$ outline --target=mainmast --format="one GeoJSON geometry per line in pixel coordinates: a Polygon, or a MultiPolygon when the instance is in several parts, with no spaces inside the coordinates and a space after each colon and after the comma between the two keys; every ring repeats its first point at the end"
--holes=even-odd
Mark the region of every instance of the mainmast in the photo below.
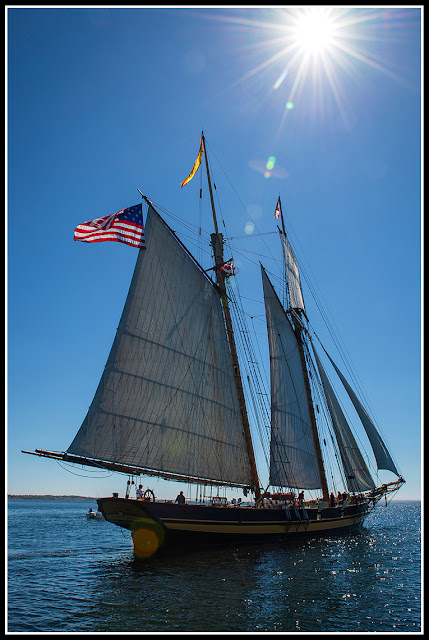
{"type": "Polygon", "coordinates": [[[225,284],[225,278],[220,268],[224,264],[223,247],[224,242],[223,234],[219,233],[215,209],[211,182],[206,150],[204,134],[202,132],[202,138],[209,190],[214,223],[215,233],[211,234],[211,245],[213,249],[215,261],[215,270],[217,282],[220,290],[226,328],[230,349],[234,373],[234,377],[239,401],[245,439],[246,442],[254,491],[256,500],[260,499],[260,487],[247,412],[235,341],[225,284]]]}
{"type": "MultiPolygon", "coordinates": [[[[329,494],[323,460],[317,427],[307,367],[306,365],[304,349],[304,327],[301,318],[301,312],[306,317],[304,309],[296,308],[291,308],[291,317],[293,321],[294,332],[297,340],[302,370],[304,378],[306,392],[310,414],[311,424],[315,446],[322,487],[323,501],[329,501],[329,494]]],[[[279,196],[277,205],[281,216],[283,238],[287,239],[281,203],[279,196]]]]}
{"type": "Polygon", "coordinates": [[[294,309],[292,314],[294,327],[294,332],[297,340],[301,364],[305,385],[310,414],[311,424],[319,470],[321,480],[323,500],[328,502],[329,498],[329,494],[323,460],[315,416],[307,367],[306,364],[303,343],[303,326],[300,319],[298,310],[294,309]]]}

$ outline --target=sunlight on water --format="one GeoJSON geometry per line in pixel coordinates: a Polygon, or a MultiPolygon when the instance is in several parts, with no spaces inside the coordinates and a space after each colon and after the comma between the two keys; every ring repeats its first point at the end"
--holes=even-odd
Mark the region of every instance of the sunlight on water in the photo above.
{"type": "Polygon", "coordinates": [[[402,501],[379,507],[369,516],[364,527],[355,533],[261,545],[190,547],[171,550],[162,547],[148,558],[157,543],[156,536],[135,532],[134,537],[142,547],[144,559],[135,557],[131,533],[104,521],[86,520],[87,503],[62,503],[60,508],[46,502],[9,501],[8,615],[10,632],[159,632],[326,632],[419,632],[421,627],[421,591],[420,502],[402,501]]]}

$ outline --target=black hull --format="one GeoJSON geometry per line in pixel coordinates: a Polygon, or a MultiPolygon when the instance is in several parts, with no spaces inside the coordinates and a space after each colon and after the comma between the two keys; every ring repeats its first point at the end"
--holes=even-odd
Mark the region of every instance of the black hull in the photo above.
{"type": "Polygon", "coordinates": [[[291,512],[283,507],[273,508],[263,508],[227,506],[213,506],[188,504],[184,505],[166,502],[149,502],[119,498],[102,498],[97,500],[99,508],[107,521],[132,531],[136,552],[139,545],[148,546],[148,553],[137,553],[137,555],[150,555],[160,547],[178,544],[219,544],[265,542],[272,542],[305,536],[325,536],[347,531],[361,524],[368,513],[368,503],[340,507],[326,508],[319,512],[317,508],[296,509],[291,512]]]}

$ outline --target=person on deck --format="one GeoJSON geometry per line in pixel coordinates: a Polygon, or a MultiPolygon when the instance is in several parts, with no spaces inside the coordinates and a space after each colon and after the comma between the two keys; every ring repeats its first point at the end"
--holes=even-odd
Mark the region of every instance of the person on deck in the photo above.
{"type": "Polygon", "coordinates": [[[301,508],[303,506],[304,498],[304,491],[301,491],[298,496],[298,503],[301,508]]]}
{"type": "Polygon", "coordinates": [[[138,488],[136,490],[136,499],[143,499],[143,488],[141,484],[140,484],[138,488]]]}
{"type": "Polygon", "coordinates": [[[183,495],[183,491],[180,491],[179,495],[176,498],[175,502],[179,504],[185,504],[185,496],[183,495]]]}
{"type": "Polygon", "coordinates": [[[335,507],[335,497],[333,493],[331,491],[330,498],[330,507],[335,507]]]}

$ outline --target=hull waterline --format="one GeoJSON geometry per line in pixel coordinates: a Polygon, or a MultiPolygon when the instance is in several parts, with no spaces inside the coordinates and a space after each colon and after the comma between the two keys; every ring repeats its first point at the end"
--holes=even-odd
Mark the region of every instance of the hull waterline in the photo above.
{"type": "Polygon", "coordinates": [[[120,498],[102,498],[97,500],[99,508],[108,522],[132,531],[136,555],[152,555],[152,553],[140,553],[138,547],[144,540],[147,547],[155,551],[162,546],[170,546],[175,544],[238,543],[261,541],[267,542],[308,535],[327,535],[343,532],[362,524],[369,511],[368,503],[364,503],[342,507],[329,507],[319,512],[317,508],[293,509],[292,511],[283,507],[265,508],[187,504],[183,505],[170,502],[150,502],[120,498]]]}

